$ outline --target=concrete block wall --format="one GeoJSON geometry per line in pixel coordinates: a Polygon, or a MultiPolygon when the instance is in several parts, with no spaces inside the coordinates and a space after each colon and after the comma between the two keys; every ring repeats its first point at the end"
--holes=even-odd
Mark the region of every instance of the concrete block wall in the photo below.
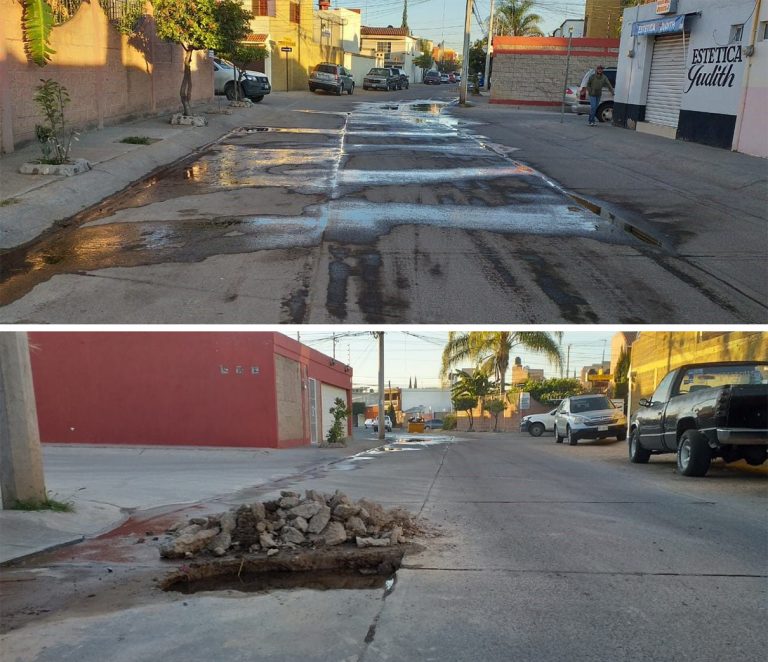
{"type": "MultiPolygon", "coordinates": [[[[491,103],[525,106],[560,106],[565,78],[569,39],[557,37],[495,37],[491,85],[491,103]]],[[[587,70],[601,64],[608,67],[617,65],[619,39],[590,39],[580,38],[572,40],[568,84],[578,84],[587,70]]]]}
{"type": "MultiPolygon", "coordinates": [[[[43,120],[33,98],[41,79],[52,78],[67,88],[71,101],[65,110],[65,117],[73,128],[98,126],[133,116],[180,109],[179,90],[183,73],[183,51],[179,46],[161,41],[155,35],[151,18],[145,21],[144,32],[139,36],[128,37],[120,34],[110,23],[98,2],[83,2],[73,17],[52,30],[51,45],[56,52],[47,66],[41,67],[29,61],[24,48],[21,4],[12,0],[0,0],[0,13],[3,17],[2,37],[4,42],[2,74],[0,78],[2,152],[12,152],[15,146],[35,139],[34,126],[43,120]]],[[[196,52],[193,61],[193,103],[213,98],[212,66],[205,52],[196,52]]]]}

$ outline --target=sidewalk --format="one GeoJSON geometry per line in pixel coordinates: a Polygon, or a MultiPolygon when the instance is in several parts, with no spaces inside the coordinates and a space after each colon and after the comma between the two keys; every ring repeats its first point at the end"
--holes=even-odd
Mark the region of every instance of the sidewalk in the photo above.
{"type": "Polygon", "coordinates": [[[46,488],[51,498],[74,504],[74,513],[0,510],[0,565],[103,534],[121,525],[135,511],[174,505],[192,504],[211,500],[222,501],[221,510],[225,510],[227,499],[238,499],[238,492],[271,485],[278,481],[329,466],[380,445],[374,434],[354,429],[353,437],[346,448],[323,449],[315,447],[288,449],[255,449],[124,446],[90,446],[45,444],[43,448],[46,488]]]}
{"type": "Polygon", "coordinates": [[[208,125],[204,127],[179,127],[169,125],[170,111],[151,117],[82,132],[71,151],[72,158],[86,158],[94,168],[90,171],[73,177],[42,175],[23,175],[18,172],[23,163],[33,161],[40,157],[39,145],[34,142],[0,157],[0,249],[8,249],[31,240],[61,221],[95,204],[158,169],[169,165],[216,141],[232,129],[245,125],[257,125],[274,119],[274,113],[284,110],[284,101],[291,101],[291,93],[269,95],[273,105],[255,104],[250,108],[230,108],[224,97],[218,97],[212,102],[194,107],[194,112],[207,117],[208,125]],[[157,141],[147,145],[124,144],[119,141],[130,136],[145,136],[157,141]]]}

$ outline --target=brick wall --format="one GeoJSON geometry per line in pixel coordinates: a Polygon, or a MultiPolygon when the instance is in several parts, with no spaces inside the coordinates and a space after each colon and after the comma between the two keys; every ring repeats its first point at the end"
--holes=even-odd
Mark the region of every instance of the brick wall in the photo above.
{"type": "MultiPolygon", "coordinates": [[[[493,42],[494,50],[491,85],[491,103],[525,106],[561,106],[569,39],[557,37],[495,37],[493,42]]],[[[617,64],[619,39],[596,39],[572,38],[568,83],[580,82],[585,72],[599,64],[609,67],[617,64]]]]}
{"type": "MultiPolygon", "coordinates": [[[[84,2],[72,18],[52,30],[51,45],[56,52],[46,66],[40,67],[29,61],[24,51],[21,4],[12,0],[0,0],[0,14],[3,18],[4,51],[0,51],[3,60],[0,95],[4,100],[0,109],[0,124],[2,136],[2,151],[11,152],[14,146],[34,139],[34,126],[42,120],[33,97],[41,78],[51,78],[65,86],[72,100],[64,112],[72,127],[98,126],[133,116],[180,109],[179,92],[183,70],[183,52],[181,47],[156,39],[151,18],[146,20],[143,35],[126,37],[113,28],[97,1],[84,2]]],[[[193,59],[193,102],[208,100],[213,97],[212,66],[205,53],[198,51],[193,59]]]]}

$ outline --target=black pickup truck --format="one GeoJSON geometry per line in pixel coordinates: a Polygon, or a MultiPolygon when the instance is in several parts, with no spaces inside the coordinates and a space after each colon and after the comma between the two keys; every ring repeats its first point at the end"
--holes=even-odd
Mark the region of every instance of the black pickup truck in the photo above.
{"type": "Polygon", "coordinates": [[[688,476],[702,476],[706,474],[714,457],[721,457],[727,462],[743,459],[749,464],[756,466],[765,462],[768,456],[768,361],[704,363],[684,365],[668,373],[658,386],[650,399],[640,399],[640,408],[632,418],[628,442],[630,462],[647,464],[652,454],[676,453],[678,473],[688,476]]]}

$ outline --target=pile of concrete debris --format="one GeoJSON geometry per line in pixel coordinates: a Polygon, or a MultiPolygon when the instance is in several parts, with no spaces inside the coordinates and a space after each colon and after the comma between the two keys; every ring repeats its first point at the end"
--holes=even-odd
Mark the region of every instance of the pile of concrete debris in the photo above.
{"type": "Polygon", "coordinates": [[[311,548],[333,546],[353,541],[359,547],[389,546],[405,543],[405,536],[417,535],[422,530],[409,512],[401,508],[386,510],[381,505],[366,499],[355,501],[338,491],[330,495],[307,489],[303,500],[298,492],[282,491],[279,499],[242,505],[224,513],[181,521],[166,532],[174,537],[161,546],[160,553],[165,559],[191,558],[204,553],[222,556],[230,552],[264,552],[271,556],[283,549],[311,548]]]}

